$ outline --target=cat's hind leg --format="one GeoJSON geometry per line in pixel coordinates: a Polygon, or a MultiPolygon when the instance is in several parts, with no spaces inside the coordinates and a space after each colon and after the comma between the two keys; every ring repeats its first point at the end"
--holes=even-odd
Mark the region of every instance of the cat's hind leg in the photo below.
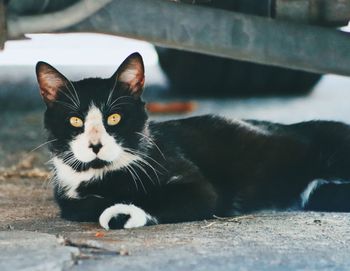
{"type": "Polygon", "coordinates": [[[305,206],[304,210],[312,211],[335,212],[350,212],[350,184],[337,184],[329,183],[323,185],[316,190],[314,192],[305,206]]]}

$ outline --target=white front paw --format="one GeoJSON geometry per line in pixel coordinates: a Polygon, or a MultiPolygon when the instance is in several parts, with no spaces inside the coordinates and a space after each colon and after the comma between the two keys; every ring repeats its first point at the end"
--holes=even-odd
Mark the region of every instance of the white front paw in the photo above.
{"type": "Polygon", "coordinates": [[[100,225],[107,230],[109,230],[109,223],[112,218],[116,218],[117,216],[121,214],[125,215],[129,215],[130,217],[126,222],[124,225],[124,228],[132,228],[141,227],[146,225],[148,221],[156,222],[156,219],[152,217],[140,208],[135,206],[136,205],[129,204],[131,205],[121,204],[116,204],[104,210],[102,214],[100,215],[99,220],[100,225]]]}

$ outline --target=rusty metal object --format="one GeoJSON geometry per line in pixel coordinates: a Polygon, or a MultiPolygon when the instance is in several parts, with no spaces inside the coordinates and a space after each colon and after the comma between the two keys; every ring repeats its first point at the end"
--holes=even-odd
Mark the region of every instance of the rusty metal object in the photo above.
{"type": "Polygon", "coordinates": [[[192,101],[182,101],[184,102],[178,101],[180,102],[151,102],[146,104],[146,107],[149,113],[154,114],[184,114],[192,112],[197,109],[197,103],[196,103],[192,101]]]}
{"type": "Polygon", "coordinates": [[[4,47],[5,42],[7,37],[6,18],[6,9],[5,5],[4,0],[0,0],[0,49],[1,51],[4,47]]]}

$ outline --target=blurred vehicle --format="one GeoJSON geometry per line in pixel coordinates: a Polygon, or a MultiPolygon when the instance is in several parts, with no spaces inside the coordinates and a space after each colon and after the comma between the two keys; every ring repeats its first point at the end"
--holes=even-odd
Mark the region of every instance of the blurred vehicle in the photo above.
{"type": "Polygon", "coordinates": [[[350,50],[349,38],[333,27],[348,24],[350,13],[350,2],[341,0],[321,0],[317,1],[305,0],[145,0],[98,0],[94,1],[90,0],[2,0],[0,4],[0,43],[10,39],[23,38],[25,33],[89,32],[106,33],[144,40],[162,47],[157,47],[160,63],[169,80],[171,91],[186,95],[215,96],[236,95],[243,96],[277,94],[281,95],[292,94],[303,94],[309,92],[324,73],[332,73],[350,75],[350,54],[343,54],[350,50]]]}

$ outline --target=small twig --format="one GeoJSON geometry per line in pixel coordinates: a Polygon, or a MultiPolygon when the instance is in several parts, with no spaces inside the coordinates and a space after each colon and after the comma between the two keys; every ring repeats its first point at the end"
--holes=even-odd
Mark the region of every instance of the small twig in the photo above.
{"type": "Polygon", "coordinates": [[[62,245],[67,246],[75,247],[79,249],[79,254],[74,256],[77,260],[82,259],[94,258],[99,255],[104,255],[104,256],[108,255],[112,256],[117,255],[124,256],[128,256],[130,252],[126,249],[122,247],[119,251],[110,250],[102,247],[92,245],[85,242],[74,242],[71,240],[61,235],[57,235],[58,242],[62,245]]]}
{"type": "Polygon", "coordinates": [[[201,229],[209,228],[210,227],[216,224],[217,224],[217,222],[214,222],[210,223],[206,225],[201,227],[201,229]]]}
{"type": "Polygon", "coordinates": [[[229,219],[230,223],[232,220],[232,222],[239,221],[246,219],[252,219],[256,217],[255,215],[242,215],[244,216],[240,216],[229,219]]]}
{"type": "Polygon", "coordinates": [[[61,235],[57,235],[58,243],[65,246],[69,246],[86,249],[105,249],[100,247],[91,245],[87,243],[79,242],[74,242],[71,240],[61,235]]]}
{"type": "Polygon", "coordinates": [[[231,218],[233,217],[221,217],[214,215],[213,216],[213,217],[219,220],[227,222],[238,222],[245,219],[252,219],[256,217],[255,215],[244,215],[231,218]]]}
{"type": "MultiPolygon", "coordinates": [[[[252,219],[256,216],[252,215],[246,215],[234,217],[220,217],[216,215],[213,215],[214,218],[220,221],[224,222],[228,222],[241,223],[242,220],[247,219],[252,219]]],[[[219,222],[215,221],[203,226],[200,227],[203,229],[209,228],[210,227],[218,223],[219,222]]],[[[204,222],[208,223],[207,221],[204,222]]]]}
{"type": "Polygon", "coordinates": [[[213,215],[213,218],[220,220],[226,220],[230,218],[227,217],[220,217],[216,215],[213,215]]]}

